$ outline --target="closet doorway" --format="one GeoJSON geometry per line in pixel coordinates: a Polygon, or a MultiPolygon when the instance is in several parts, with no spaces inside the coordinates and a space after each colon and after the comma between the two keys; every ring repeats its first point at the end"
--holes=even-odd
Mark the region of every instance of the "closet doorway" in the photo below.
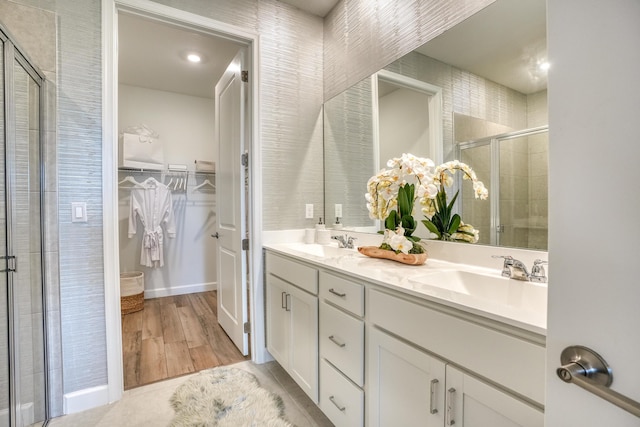
{"type": "MultiPolygon", "coordinates": [[[[215,117],[221,114],[216,105],[215,86],[236,56],[247,48],[245,44],[188,28],[120,11],[118,15],[118,123],[119,157],[118,161],[119,253],[120,272],[128,278],[135,277],[131,290],[120,287],[126,314],[122,315],[123,372],[125,389],[217,366],[249,359],[233,343],[218,321],[218,311],[227,309],[222,302],[230,283],[220,283],[219,247],[220,211],[230,201],[221,178],[220,147],[215,117]],[[145,147],[141,150],[131,146],[131,138],[145,147]],[[144,300],[140,309],[140,281],[142,281],[144,300]]],[[[244,209],[239,231],[245,232],[248,215],[244,209]]],[[[238,173],[244,184],[247,171],[238,165],[238,173]]],[[[249,121],[240,120],[244,127],[239,134],[244,137],[249,121]]],[[[246,188],[243,194],[234,194],[238,199],[246,196],[246,188]]],[[[237,283],[244,283],[244,277],[237,277],[237,283]]],[[[243,310],[249,312],[245,302],[243,310]]]]}

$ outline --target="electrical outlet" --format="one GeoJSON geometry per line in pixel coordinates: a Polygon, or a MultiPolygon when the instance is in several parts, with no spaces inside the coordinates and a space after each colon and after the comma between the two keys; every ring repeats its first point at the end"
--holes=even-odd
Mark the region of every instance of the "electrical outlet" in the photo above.
{"type": "Polygon", "coordinates": [[[341,218],[342,216],[342,204],[335,204],[335,217],[337,218],[341,218]]]}
{"type": "Polygon", "coordinates": [[[305,207],[305,218],[308,219],[313,219],[314,217],[313,208],[313,204],[306,204],[305,207]]]}

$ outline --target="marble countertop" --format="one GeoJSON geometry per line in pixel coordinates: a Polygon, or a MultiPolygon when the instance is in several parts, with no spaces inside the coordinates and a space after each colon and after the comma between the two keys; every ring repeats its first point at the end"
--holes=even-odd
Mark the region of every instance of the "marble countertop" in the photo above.
{"type": "Polygon", "coordinates": [[[450,262],[430,258],[423,266],[410,266],[391,261],[372,258],[362,255],[355,250],[341,249],[334,245],[324,245],[297,243],[274,243],[263,245],[265,249],[299,259],[321,267],[354,277],[413,296],[454,308],[541,335],[546,335],[547,301],[547,285],[510,279],[500,276],[501,270],[450,262]]]}

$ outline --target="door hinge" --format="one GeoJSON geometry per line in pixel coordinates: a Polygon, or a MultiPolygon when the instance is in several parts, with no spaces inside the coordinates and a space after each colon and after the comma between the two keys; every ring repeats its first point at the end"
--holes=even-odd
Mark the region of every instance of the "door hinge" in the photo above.
{"type": "Polygon", "coordinates": [[[242,240],[242,250],[246,250],[245,251],[249,250],[249,240],[250,239],[246,238],[242,240]]]}
{"type": "Polygon", "coordinates": [[[249,164],[249,154],[246,152],[241,155],[241,162],[242,166],[243,166],[247,167],[249,164]]]}
{"type": "Polygon", "coordinates": [[[248,82],[249,80],[249,72],[246,70],[242,70],[241,73],[241,81],[244,82],[248,82]]]}
{"type": "Polygon", "coordinates": [[[15,256],[1,256],[0,259],[2,259],[6,260],[6,264],[7,268],[3,270],[0,270],[0,273],[9,272],[16,272],[17,270],[17,261],[15,256]]]}
{"type": "Polygon", "coordinates": [[[243,326],[244,333],[250,333],[251,331],[251,326],[250,322],[245,322],[243,326]]]}

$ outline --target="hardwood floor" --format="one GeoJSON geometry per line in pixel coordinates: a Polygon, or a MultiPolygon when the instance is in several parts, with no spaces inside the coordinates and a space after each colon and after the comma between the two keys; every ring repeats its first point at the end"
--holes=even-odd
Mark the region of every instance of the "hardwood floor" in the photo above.
{"type": "Polygon", "coordinates": [[[145,300],[144,310],[122,316],[124,386],[125,390],[142,385],[222,365],[226,365],[249,359],[241,354],[217,322],[217,310],[216,291],[166,297],[145,300]]]}

